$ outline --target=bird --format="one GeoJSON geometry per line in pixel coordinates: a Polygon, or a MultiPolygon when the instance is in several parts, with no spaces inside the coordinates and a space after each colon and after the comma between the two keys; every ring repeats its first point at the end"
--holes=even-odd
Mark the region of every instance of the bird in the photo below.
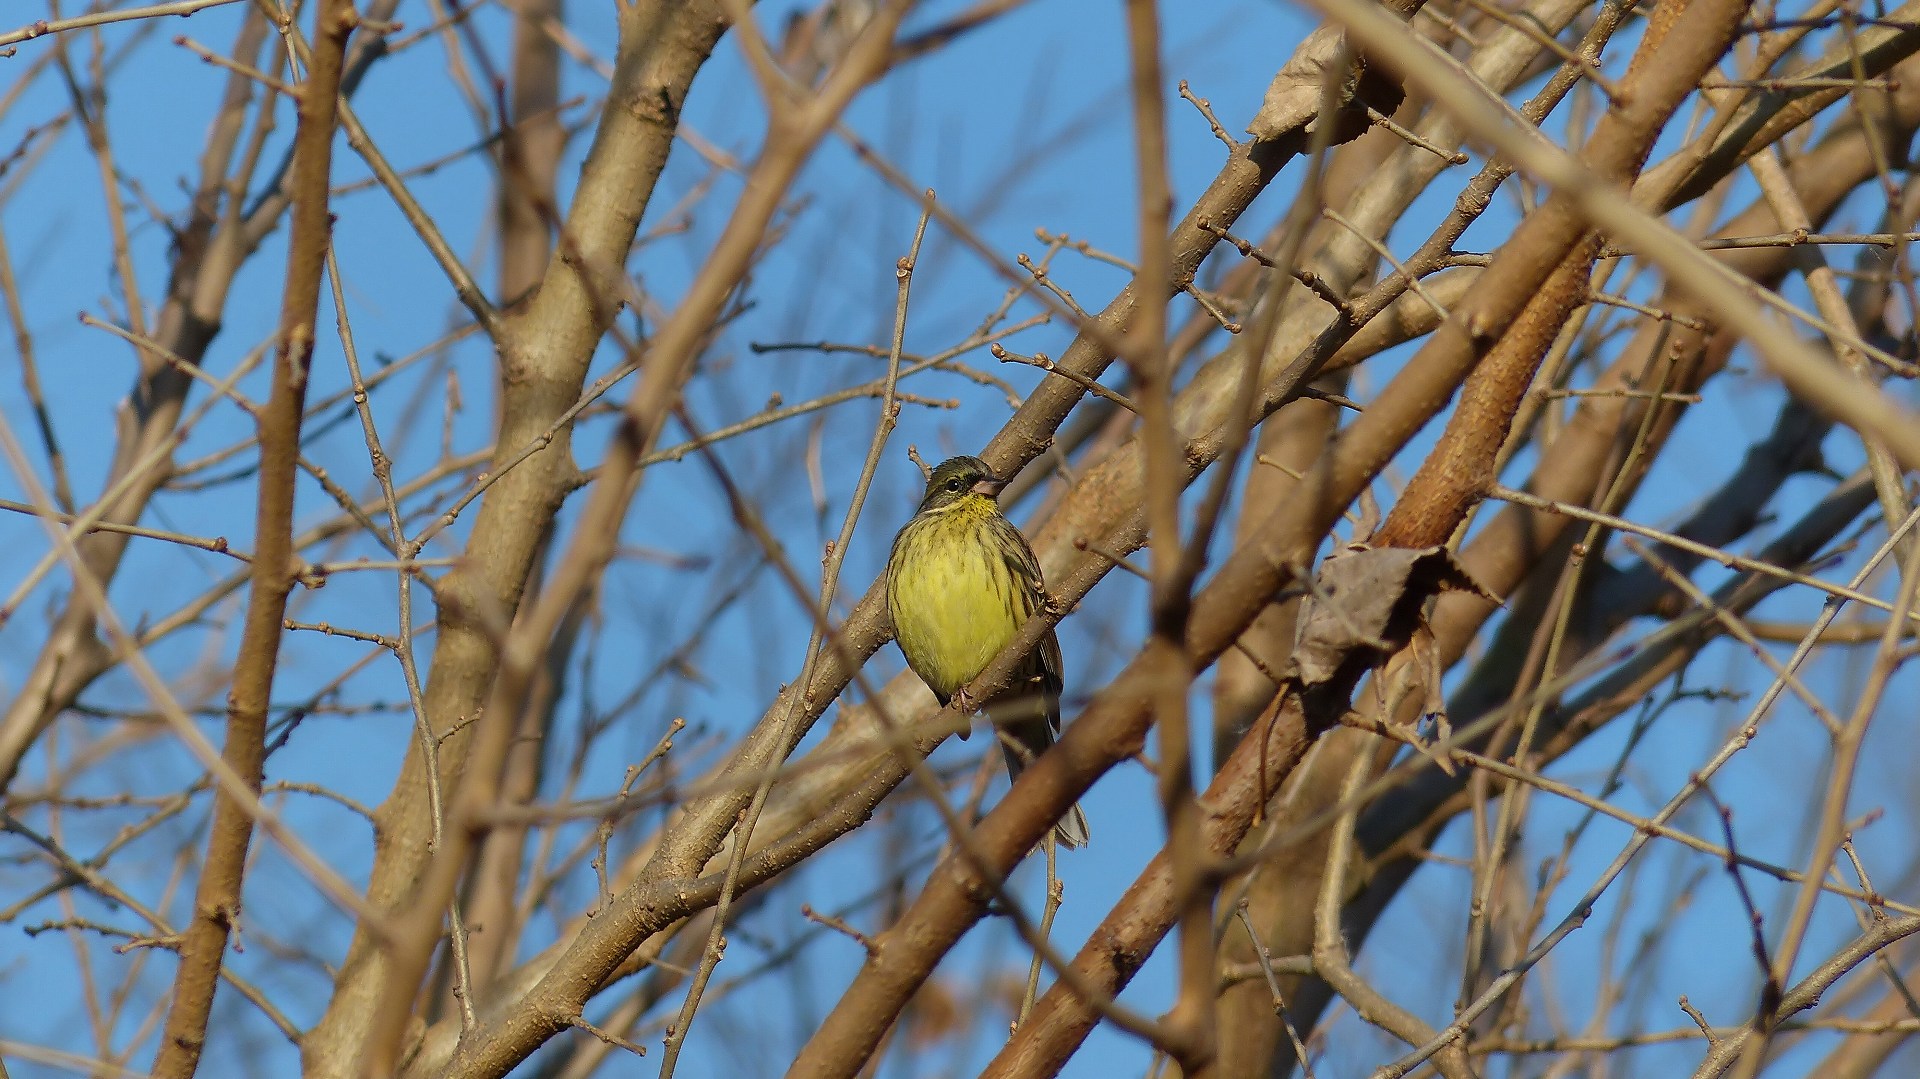
{"type": "MultiPolygon", "coordinates": [[[[996,498],[1007,481],[976,457],[960,456],[944,461],[931,471],[919,509],[895,536],[887,566],[887,605],[898,645],[909,667],[944,706],[958,698],[967,712],[975,705],[961,693],[1047,601],[1040,566],[1024,536],[1002,513],[996,498]]],[[[1033,758],[1053,744],[1059,734],[1063,663],[1057,636],[1051,628],[1018,669],[1007,688],[983,704],[997,734],[1010,778],[1015,779],[1033,758]]],[[[1082,847],[1089,841],[1085,816],[1077,804],[1055,825],[1054,835],[1067,849],[1082,847]]]]}

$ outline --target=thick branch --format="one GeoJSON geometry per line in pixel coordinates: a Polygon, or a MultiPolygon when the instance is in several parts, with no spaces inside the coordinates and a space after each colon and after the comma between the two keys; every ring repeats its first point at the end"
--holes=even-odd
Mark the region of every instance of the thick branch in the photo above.
{"type": "MultiPolygon", "coordinates": [[[[495,629],[517,610],[541,539],[577,478],[568,427],[553,425],[578,399],[592,354],[619,305],[627,252],[672,146],[681,104],[728,22],[712,2],[630,6],[621,19],[622,47],[608,100],[576,194],[541,286],[526,308],[509,314],[501,328],[501,407],[496,468],[529,445],[543,445],[486,488],[462,560],[438,585],[438,628],[425,697],[426,713],[438,737],[437,762],[427,762],[417,745],[410,750],[390,796],[376,812],[380,837],[367,897],[387,911],[410,906],[429,856],[435,825],[426,776],[435,763],[448,790],[457,790],[472,751],[475,716],[495,714],[486,706],[498,667],[495,629]]],[[[326,1013],[302,1047],[307,1073],[341,1079],[358,1074],[363,1048],[376,1023],[405,1023],[410,1007],[383,1016],[380,1001],[394,958],[364,926],[357,929],[326,1013]]],[[[437,940],[440,900],[429,933],[437,940]]],[[[503,717],[510,733],[515,716],[503,717]]]]}
{"type": "MultiPolygon", "coordinates": [[[[223,761],[257,794],[262,780],[267,716],[288,597],[295,583],[296,561],[292,532],[300,433],[315,338],[320,286],[332,229],[328,201],[340,77],[346,44],[358,18],[351,0],[331,0],[316,7],[314,41],[308,78],[301,86],[292,178],[292,227],[270,398],[259,415],[260,459],[251,588],[229,701],[223,761]]],[[[217,793],[207,856],[198,882],[193,917],[181,938],[179,967],[154,1074],[165,1079],[187,1079],[197,1069],[229,933],[238,919],[246,859],[254,822],[248,810],[223,789],[217,793]]]]}

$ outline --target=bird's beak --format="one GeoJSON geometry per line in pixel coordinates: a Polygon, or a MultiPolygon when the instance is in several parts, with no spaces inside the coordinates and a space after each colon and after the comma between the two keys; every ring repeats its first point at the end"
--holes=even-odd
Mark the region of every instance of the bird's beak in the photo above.
{"type": "Polygon", "coordinates": [[[972,492],[990,497],[996,498],[1007,483],[1007,480],[994,475],[988,475],[977,481],[972,488],[972,492]]]}

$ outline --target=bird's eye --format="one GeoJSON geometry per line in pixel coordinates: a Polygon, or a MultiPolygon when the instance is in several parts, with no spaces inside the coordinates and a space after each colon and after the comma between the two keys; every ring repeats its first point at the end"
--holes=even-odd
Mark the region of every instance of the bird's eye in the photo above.
{"type": "Polygon", "coordinates": [[[957,478],[950,478],[945,485],[947,490],[951,492],[959,492],[963,486],[961,480],[957,478]]]}

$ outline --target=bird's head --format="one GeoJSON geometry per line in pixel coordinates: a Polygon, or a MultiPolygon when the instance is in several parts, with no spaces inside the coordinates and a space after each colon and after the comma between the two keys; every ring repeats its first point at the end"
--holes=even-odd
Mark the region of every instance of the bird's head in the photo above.
{"type": "Polygon", "coordinates": [[[1007,481],[998,476],[979,459],[971,456],[950,458],[934,468],[928,479],[926,490],[919,508],[920,512],[947,507],[975,495],[995,498],[1007,481]]]}

